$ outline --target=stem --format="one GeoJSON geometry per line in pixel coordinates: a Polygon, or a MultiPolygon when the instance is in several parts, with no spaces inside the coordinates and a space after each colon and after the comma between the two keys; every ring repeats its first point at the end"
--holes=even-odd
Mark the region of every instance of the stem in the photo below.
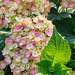
{"type": "Polygon", "coordinates": [[[63,0],[57,0],[56,4],[57,8],[57,12],[60,5],[60,2],[63,0]]]}
{"type": "Polygon", "coordinates": [[[5,71],[4,73],[5,75],[8,67],[9,66],[7,66],[5,71]]]}

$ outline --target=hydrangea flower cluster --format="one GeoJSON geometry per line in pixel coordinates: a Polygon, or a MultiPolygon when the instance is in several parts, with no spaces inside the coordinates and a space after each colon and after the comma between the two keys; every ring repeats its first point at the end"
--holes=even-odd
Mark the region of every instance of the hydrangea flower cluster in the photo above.
{"type": "Polygon", "coordinates": [[[17,22],[17,20],[22,20],[28,16],[33,16],[33,14],[37,15],[41,12],[43,15],[47,16],[48,14],[49,11],[50,13],[51,3],[50,5],[49,0],[0,0],[0,27],[4,27],[3,26],[7,27],[13,25],[14,22],[17,22]]]}
{"type": "Polygon", "coordinates": [[[35,65],[34,63],[38,63],[40,60],[40,58],[41,52],[47,44],[51,37],[53,32],[53,28],[54,26],[51,21],[48,21],[45,17],[45,16],[39,14],[37,17],[33,18],[25,18],[25,19],[20,22],[22,22],[21,25],[17,24],[16,24],[11,27],[11,31],[12,35],[10,36],[8,37],[10,38],[6,38],[5,43],[5,47],[2,51],[4,57],[5,57],[3,61],[0,61],[0,69],[4,69],[7,65],[10,65],[11,71],[12,73],[13,71],[13,75],[36,75],[34,74],[39,73],[39,71],[35,65]]]}
{"type": "Polygon", "coordinates": [[[68,13],[73,13],[75,10],[75,0],[62,0],[61,4],[64,12],[67,8],[67,10],[68,13]]]}

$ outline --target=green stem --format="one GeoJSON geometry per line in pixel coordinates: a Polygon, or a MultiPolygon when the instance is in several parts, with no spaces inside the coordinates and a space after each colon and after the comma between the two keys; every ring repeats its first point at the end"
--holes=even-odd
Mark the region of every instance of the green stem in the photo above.
{"type": "Polygon", "coordinates": [[[62,0],[57,0],[56,4],[57,8],[57,12],[58,10],[58,9],[62,0]]]}

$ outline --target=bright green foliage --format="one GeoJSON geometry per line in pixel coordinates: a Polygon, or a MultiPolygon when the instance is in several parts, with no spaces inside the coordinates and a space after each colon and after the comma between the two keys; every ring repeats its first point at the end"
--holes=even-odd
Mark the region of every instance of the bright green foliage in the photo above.
{"type": "Polygon", "coordinates": [[[36,65],[39,70],[41,72],[35,75],[65,75],[65,73],[71,68],[69,68],[64,65],[59,63],[55,64],[55,66],[52,66],[52,62],[47,60],[43,60],[45,61],[41,61],[41,62],[36,64],[36,65]]]}
{"type": "Polygon", "coordinates": [[[58,33],[55,27],[54,26],[53,34],[48,44],[47,43],[47,47],[46,45],[43,51],[42,50],[41,59],[40,57],[41,61],[46,60],[53,61],[53,65],[57,63],[66,64],[70,59],[71,54],[71,50],[70,47],[66,41],[62,39],[60,35],[58,33]]]}
{"type": "Polygon", "coordinates": [[[64,36],[64,39],[69,43],[72,48],[72,50],[71,48],[72,52],[71,55],[72,53],[71,59],[72,59],[67,65],[67,66],[73,68],[71,69],[75,70],[75,60],[74,62],[75,56],[75,18],[70,18],[68,19],[69,18],[66,19],[53,21],[53,23],[56,27],[58,32],[63,36],[64,36]]]}
{"type": "Polygon", "coordinates": [[[38,73],[35,75],[47,75],[49,74],[38,73]]]}
{"type": "Polygon", "coordinates": [[[65,64],[68,63],[69,59],[70,61],[71,51],[71,50],[69,45],[66,41],[62,39],[60,35],[58,33],[56,29],[56,27],[54,27],[53,32],[53,34],[48,44],[46,45],[48,46],[45,46],[44,50],[43,50],[40,58],[40,62],[38,63],[36,63],[37,68],[39,69],[40,73],[36,74],[39,75],[46,75],[44,74],[51,75],[65,75],[65,73],[71,68],[66,67],[65,64]]]}
{"type": "Polygon", "coordinates": [[[54,75],[65,75],[65,73],[71,68],[69,68],[64,65],[58,63],[57,65],[56,63],[54,67],[55,69],[54,75]]]}
{"type": "Polygon", "coordinates": [[[49,72],[51,65],[52,67],[52,62],[51,62],[47,60],[43,60],[45,61],[41,61],[41,62],[36,64],[40,72],[44,74],[49,74],[50,70],[49,72]]]}
{"type": "Polygon", "coordinates": [[[56,65],[55,63],[54,69],[55,67],[55,71],[65,71],[71,69],[62,64],[58,63],[56,65]]]}

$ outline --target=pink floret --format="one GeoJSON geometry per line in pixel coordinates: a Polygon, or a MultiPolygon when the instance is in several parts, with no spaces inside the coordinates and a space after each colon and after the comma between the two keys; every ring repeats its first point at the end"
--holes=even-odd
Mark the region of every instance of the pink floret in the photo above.
{"type": "Polygon", "coordinates": [[[27,58],[29,58],[31,54],[29,51],[25,51],[24,57],[25,56],[27,58]]]}
{"type": "Polygon", "coordinates": [[[33,11],[38,8],[34,6],[32,6],[31,10],[33,11]]]}
{"type": "Polygon", "coordinates": [[[9,27],[8,26],[8,24],[6,20],[3,20],[3,26],[9,27]]]}
{"type": "Polygon", "coordinates": [[[21,1],[19,0],[13,0],[18,3],[21,1]]]}
{"type": "Polygon", "coordinates": [[[8,2],[9,3],[10,0],[2,0],[2,2],[5,6],[8,2]]]}
{"type": "Polygon", "coordinates": [[[35,75],[40,72],[39,71],[36,67],[35,67],[31,67],[29,71],[30,71],[30,75],[35,75]]]}
{"type": "Polygon", "coordinates": [[[53,28],[47,28],[45,31],[45,32],[48,36],[52,36],[53,30],[53,28]]]}
{"type": "Polygon", "coordinates": [[[13,39],[9,38],[6,38],[5,43],[6,44],[10,44],[8,45],[13,44],[13,39]]]}
{"type": "Polygon", "coordinates": [[[21,46],[25,44],[26,42],[26,38],[24,37],[20,39],[19,42],[19,46],[21,46]]]}
{"type": "Polygon", "coordinates": [[[68,2],[66,1],[62,1],[61,3],[62,7],[66,7],[67,9],[68,5],[68,2]]]}
{"type": "Polygon", "coordinates": [[[33,41],[32,39],[31,43],[35,46],[36,46],[36,41],[33,41]]]}
{"type": "Polygon", "coordinates": [[[17,24],[16,23],[13,27],[12,25],[12,31],[14,32],[22,30],[21,26],[17,24]]]}
{"type": "Polygon", "coordinates": [[[33,60],[35,63],[39,63],[40,61],[40,56],[39,56],[35,58],[33,58],[33,60]]]}
{"type": "Polygon", "coordinates": [[[75,6],[75,4],[74,3],[70,3],[69,5],[70,6],[68,7],[73,9],[75,6]]]}

